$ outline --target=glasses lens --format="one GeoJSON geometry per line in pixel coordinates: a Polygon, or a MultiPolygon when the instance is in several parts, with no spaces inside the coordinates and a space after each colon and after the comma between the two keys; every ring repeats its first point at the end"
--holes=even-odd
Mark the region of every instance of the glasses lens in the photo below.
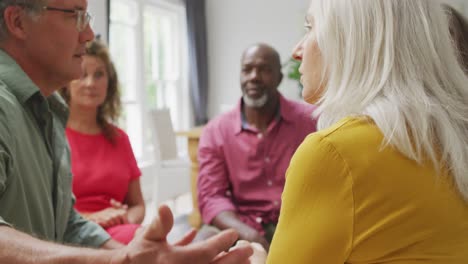
{"type": "Polygon", "coordinates": [[[89,23],[91,19],[91,17],[89,13],[85,11],[77,10],[77,27],[79,31],[83,31],[87,26],[89,23]]]}

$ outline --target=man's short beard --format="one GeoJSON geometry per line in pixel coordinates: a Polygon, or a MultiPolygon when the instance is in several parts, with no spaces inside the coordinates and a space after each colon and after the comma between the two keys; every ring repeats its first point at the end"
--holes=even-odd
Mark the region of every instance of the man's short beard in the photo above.
{"type": "Polygon", "coordinates": [[[265,92],[260,98],[256,99],[250,98],[248,95],[244,94],[243,97],[243,101],[246,106],[254,108],[260,108],[264,106],[267,102],[268,100],[268,96],[265,92]]]}

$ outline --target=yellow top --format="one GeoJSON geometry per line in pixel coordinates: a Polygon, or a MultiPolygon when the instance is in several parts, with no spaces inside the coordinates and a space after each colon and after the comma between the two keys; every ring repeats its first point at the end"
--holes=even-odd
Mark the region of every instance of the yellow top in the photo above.
{"type": "Polygon", "coordinates": [[[382,148],[383,135],[373,122],[347,117],[328,129],[309,135],[298,149],[292,159],[286,175],[286,182],[279,222],[271,247],[267,263],[272,264],[293,264],[308,263],[327,264],[358,263],[413,264],[417,263],[468,264],[468,205],[454,187],[449,175],[438,175],[431,164],[420,165],[404,156],[391,147],[382,148]]]}

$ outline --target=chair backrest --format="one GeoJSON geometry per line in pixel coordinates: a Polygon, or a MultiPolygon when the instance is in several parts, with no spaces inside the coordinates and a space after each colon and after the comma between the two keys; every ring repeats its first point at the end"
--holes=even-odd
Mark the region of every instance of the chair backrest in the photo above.
{"type": "Polygon", "coordinates": [[[152,135],[155,153],[159,153],[160,157],[156,157],[157,159],[164,160],[170,160],[177,159],[178,155],[177,151],[176,138],[175,131],[174,131],[170,114],[170,110],[166,108],[160,109],[154,109],[150,111],[150,118],[154,134],[152,135]]]}

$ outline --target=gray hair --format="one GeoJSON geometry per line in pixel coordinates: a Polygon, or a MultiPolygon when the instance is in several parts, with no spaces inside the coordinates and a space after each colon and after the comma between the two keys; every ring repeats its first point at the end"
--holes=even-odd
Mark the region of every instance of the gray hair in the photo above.
{"type": "Polygon", "coordinates": [[[4,14],[5,10],[8,6],[12,6],[17,5],[23,6],[29,10],[31,14],[36,14],[40,11],[42,6],[46,5],[47,1],[48,0],[0,0],[0,42],[6,39],[8,35],[8,34],[4,18],[4,14]]]}
{"type": "Polygon", "coordinates": [[[392,145],[409,158],[421,163],[429,158],[437,170],[449,169],[461,194],[468,201],[468,78],[457,60],[457,53],[452,45],[447,14],[438,1],[432,0],[312,0],[309,12],[315,25],[316,38],[324,60],[325,69],[322,75],[327,75],[325,92],[319,103],[319,127],[324,128],[347,116],[370,116],[381,130],[385,139],[384,145],[392,145]]]}

